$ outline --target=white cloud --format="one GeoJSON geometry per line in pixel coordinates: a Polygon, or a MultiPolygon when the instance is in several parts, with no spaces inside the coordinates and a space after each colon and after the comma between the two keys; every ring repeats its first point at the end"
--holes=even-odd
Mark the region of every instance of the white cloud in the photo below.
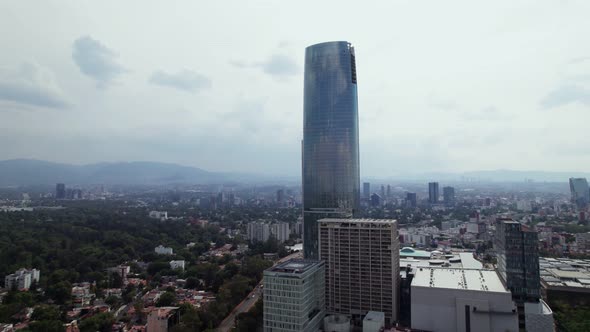
{"type": "Polygon", "coordinates": [[[57,83],[54,74],[49,70],[33,63],[23,63],[15,70],[8,68],[0,68],[0,99],[6,100],[23,104],[53,108],[63,108],[69,105],[64,93],[57,83]]]}

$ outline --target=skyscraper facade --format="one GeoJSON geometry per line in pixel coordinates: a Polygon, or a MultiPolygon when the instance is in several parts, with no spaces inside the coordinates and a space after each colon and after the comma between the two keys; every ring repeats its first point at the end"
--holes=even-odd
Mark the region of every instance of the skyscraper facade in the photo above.
{"type": "Polygon", "coordinates": [[[443,200],[445,204],[445,205],[450,206],[448,205],[453,205],[455,201],[455,191],[454,187],[446,186],[447,187],[443,187],[443,200]]]}
{"type": "Polygon", "coordinates": [[[439,195],[439,183],[437,182],[431,182],[428,184],[429,188],[429,203],[434,204],[438,203],[439,195]]]}
{"type": "Polygon", "coordinates": [[[305,57],[304,92],[304,117],[302,149],[302,169],[304,236],[304,258],[318,259],[318,230],[317,221],[322,218],[331,217],[350,218],[358,211],[360,199],[358,108],[357,95],[357,80],[354,48],[347,41],[337,41],[318,44],[307,47],[305,57]]]}
{"type": "Polygon", "coordinates": [[[417,194],[415,193],[409,192],[407,193],[406,194],[406,206],[409,207],[417,207],[417,194]]]}
{"type": "Polygon", "coordinates": [[[341,314],[349,316],[358,325],[369,311],[379,311],[385,314],[386,325],[391,325],[398,319],[399,260],[399,237],[396,220],[352,219],[335,219],[327,218],[319,221],[320,239],[320,259],[326,262],[326,312],[330,314],[341,314]]]}
{"type": "Polygon", "coordinates": [[[541,286],[540,277],[538,243],[538,236],[536,232],[521,224],[511,219],[498,219],[496,225],[495,248],[497,255],[497,270],[503,283],[511,293],[519,311],[519,322],[521,327],[524,327],[524,309],[525,303],[538,303],[541,297],[540,288],[541,286]]]}
{"type": "Polygon", "coordinates": [[[572,203],[576,204],[577,208],[583,208],[587,207],[590,202],[590,192],[588,184],[586,178],[570,178],[569,180],[571,195],[572,203]]]}

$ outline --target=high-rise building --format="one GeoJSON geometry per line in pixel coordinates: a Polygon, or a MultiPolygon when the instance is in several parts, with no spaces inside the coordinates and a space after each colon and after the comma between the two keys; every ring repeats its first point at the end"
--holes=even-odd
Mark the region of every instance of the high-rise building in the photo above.
{"type": "Polygon", "coordinates": [[[409,192],[407,193],[406,194],[406,206],[409,207],[414,207],[414,209],[417,205],[417,197],[416,193],[409,192]]]}
{"type": "Polygon", "coordinates": [[[429,188],[429,203],[434,204],[438,203],[439,197],[439,183],[437,182],[429,182],[428,186],[429,188]]]}
{"type": "Polygon", "coordinates": [[[282,243],[288,240],[290,235],[289,223],[274,223],[276,224],[272,224],[270,230],[272,235],[276,238],[278,242],[282,243]]]}
{"type": "Polygon", "coordinates": [[[56,199],[65,199],[66,197],[66,187],[64,183],[57,183],[56,186],[56,196],[55,194],[56,199]]]}
{"type": "Polygon", "coordinates": [[[569,180],[571,195],[572,203],[576,204],[578,208],[583,208],[587,207],[590,202],[590,192],[588,184],[586,178],[570,178],[569,180]]]}
{"type": "Polygon", "coordinates": [[[391,197],[392,192],[391,191],[391,185],[387,185],[387,188],[386,197],[391,197]]]}
{"type": "Polygon", "coordinates": [[[23,268],[18,270],[14,273],[5,276],[5,282],[4,287],[9,290],[15,289],[18,290],[27,290],[35,283],[39,283],[40,277],[40,270],[35,269],[28,270],[23,268]]]}
{"type": "Polygon", "coordinates": [[[279,331],[283,332],[318,331],[325,313],[325,263],[320,261],[296,259],[292,259],[264,271],[263,281],[264,285],[263,331],[268,332],[279,331]]]}
{"type": "Polygon", "coordinates": [[[252,222],[247,224],[247,229],[248,239],[253,242],[255,241],[264,242],[268,241],[270,234],[270,228],[269,224],[262,222],[252,222]]]}
{"type": "Polygon", "coordinates": [[[524,329],[524,306],[526,302],[538,303],[541,295],[540,290],[541,285],[540,280],[538,243],[538,236],[536,232],[528,228],[527,226],[508,218],[499,218],[496,223],[495,249],[497,254],[497,270],[503,283],[512,294],[512,297],[516,304],[519,310],[519,324],[524,329]]]}
{"type": "Polygon", "coordinates": [[[328,314],[341,314],[349,316],[356,325],[362,324],[363,317],[369,311],[377,311],[385,313],[386,324],[391,325],[398,319],[399,259],[399,238],[396,220],[350,219],[335,219],[327,218],[319,221],[319,251],[320,259],[326,262],[326,310],[328,314]]]}
{"type": "Polygon", "coordinates": [[[444,204],[447,205],[453,205],[455,201],[455,191],[454,187],[446,186],[447,187],[443,187],[443,196],[444,204]]]}
{"type": "Polygon", "coordinates": [[[385,186],[383,185],[381,185],[381,197],[386,197],[386,195],[385,186]]]}
{"type": "Polygon", "coordinates": [[[368,182],[364,182],[363,185],[363,198],[367,200],[370,198],[370,183],[368,182]]]}
{"type": "Polygon", "coordinates": [[[357,101],[357,80],[354,48],[347,41],[337,41],[313,45],[306,48],[304,82],[304,116],[302,150],[303,209],[304,223],[304,258],[316,259],[318,255],[318,230],[317,221],[322,218],[331,217],[351,217],[358,212],[360,197],[359,152],[358,108],[357,101]]]}

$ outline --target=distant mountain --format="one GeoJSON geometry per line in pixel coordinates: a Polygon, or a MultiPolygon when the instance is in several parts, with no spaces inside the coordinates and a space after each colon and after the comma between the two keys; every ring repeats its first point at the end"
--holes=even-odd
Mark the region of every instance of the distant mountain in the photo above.
{"type": "Polygon", "coordinates": [[[569,177],[583,177],[590,178],[590,173],[584,172],[561,172],[539,171],[526,171],[504,170],[489,170],[485,171],[471,171],[459,173],[443,172],[412,173],[398,174],[389,178],[395,180],[420,181],[444,181],[461,182],[465,181],[474,182],[523,182],[527,181],[548,182],[568,182],[569,177]]]}
{"type": "Polygon", "coordinates": [[[26,159],[0,161],[0,186],[29,185],[53,184],[61,182],[72,184],[127,184],[132,185],[141,184],[200,183],[210,183],[228,181],[236,181],[229,172],[225,174],[210,172],[197,168],[165,163],[149,162],[132,162],[100,163],[81,166],[26,159]]]}

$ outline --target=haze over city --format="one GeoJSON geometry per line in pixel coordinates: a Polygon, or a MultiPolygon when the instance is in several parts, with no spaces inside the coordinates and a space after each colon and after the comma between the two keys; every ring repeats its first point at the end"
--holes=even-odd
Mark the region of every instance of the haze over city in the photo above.
{"type": "Polygon", "coordinates": [[[474,3],[469,1],[431,2],[325,2],[301,1],[290,4],[266,1],[176,2],[5,1],[0,4],[0,40],[4,48],[0,55],[0,153],[2,159],[29,158],[77,164],[116,161],[159,161],[199,167],[211,171],[229,171],[289,175],[300,175],[302,126],[304,47],[321,41],[350,40],[357,48],[361,176],[383,177],[408,172],[451,172],[498,169],[561,171],[584,171],[590,160],[587,128],[590,94],[589,2],[583,1],[555,1],[474,3]]]}

